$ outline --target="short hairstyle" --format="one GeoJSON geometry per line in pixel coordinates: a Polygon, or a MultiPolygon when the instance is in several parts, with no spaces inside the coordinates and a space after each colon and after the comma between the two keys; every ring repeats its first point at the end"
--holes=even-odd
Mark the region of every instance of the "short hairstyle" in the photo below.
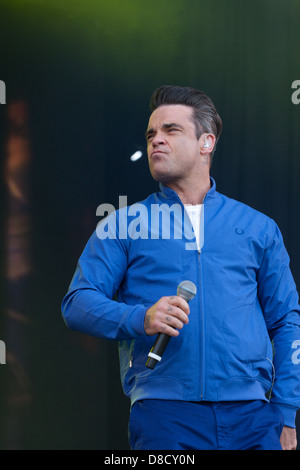
{"type": "MultiPolygon", "coordinates": [[[[195,125],[197,140],[204,133],[211,133],[216,136],[216,144],[222,131],[222,121],[211,99],[202,91],[189,87],[184,87],[168,85],[164,85],[156,89],[152,95],[150,102],[150,108],[152,112],[159,107],[163,105],[181,104],[193,108],[193,121],[195,125]]],[[[216,145],[215,146],[212,153],[214,153],[216,145]]]]}

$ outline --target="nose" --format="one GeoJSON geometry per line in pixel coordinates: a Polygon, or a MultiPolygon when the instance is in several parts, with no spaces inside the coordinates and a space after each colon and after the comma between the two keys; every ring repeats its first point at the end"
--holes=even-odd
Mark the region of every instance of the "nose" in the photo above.
{"type": "Polygon", "coordinates": [[[156,148],[157,147],[166,143],[166,141],[164,137],[161,133],[158,133],[153,137],[152,142],[152,146],[156,148]]]}

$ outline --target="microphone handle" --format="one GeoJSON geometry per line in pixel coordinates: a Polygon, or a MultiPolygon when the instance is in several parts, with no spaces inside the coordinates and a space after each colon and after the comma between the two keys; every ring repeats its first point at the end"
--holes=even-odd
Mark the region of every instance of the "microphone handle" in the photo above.
{"type": "Polygon", "coordinates": [[[148,359],[146,363],[146,366],[151,369],[155,369],[154,368],[157,362],[161,360],[162,356],[163,353],[171,337],[171,336],[167,335],[163,333],[159,333],[155,342],[148,355],[148,359]]]}
{"type": "MultiPolygon", "coordinates": [[[[167,335],[163,333],[159,333],[153,346],[150,351],[148,355],[148,359],[145,365],[149,368],[153,370],[157,362],[161,361],[163,353],[171,337],[171,336],[167,335]]],[[[188,303],[196,295],[197,289],[194,283],[190,281],[182,281],[177,288],[177,295],[184,299],[188,303]]]]}

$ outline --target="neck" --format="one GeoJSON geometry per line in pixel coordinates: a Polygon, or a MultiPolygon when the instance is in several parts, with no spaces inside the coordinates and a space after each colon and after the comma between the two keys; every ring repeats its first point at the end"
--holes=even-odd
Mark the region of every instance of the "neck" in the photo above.
{"type": "Polygon", "coordinates": [[[198,204],[202,204],[207,193],[211,187],[210,177],[208,176],[202,180],[198,180],[195,184],[174,183],[166,184],[168,186],[176,192],[180,198],[183,204],[191,204],[195,205],[198,204]]]}

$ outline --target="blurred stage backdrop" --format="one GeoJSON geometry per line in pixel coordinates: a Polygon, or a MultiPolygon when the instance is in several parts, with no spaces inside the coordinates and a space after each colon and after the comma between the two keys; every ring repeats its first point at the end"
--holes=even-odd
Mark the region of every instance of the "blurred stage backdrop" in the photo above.
{"type": "Polygon", "coordinates": [[[95,211],[101,203],[110,203],[117,207],[120,195],[127,195],[129,204],[142,199],[158,188],[148,172],[144,135],[148,120],[150,95],[155,88],[163,84],[176,84],[201,88],[214,100],[225,126],[214,159],[212,171],[219,191],[253,206],[276,220],[283,233],[297,285],[300,289],[300,104],[292,102],[292,83],[300,78],[299,42],[300,36],[300,4],[298,0],[164,0],[148,2],[137,0],[0,0],[0,80],[7,86],[0,107],[1,203],[1,227],[0,340],[6,344],[6,364],[0,365],[1,449],[128,449],[127,434],[129,402],[123,395],[120,385],[117,344],[72,332],[66,328],[60,313],[60,305],[74,272],[78,258],[99,220],[95,211]],[[134,163],[129,157],[139,150],[144,155],[134,163]]]}

